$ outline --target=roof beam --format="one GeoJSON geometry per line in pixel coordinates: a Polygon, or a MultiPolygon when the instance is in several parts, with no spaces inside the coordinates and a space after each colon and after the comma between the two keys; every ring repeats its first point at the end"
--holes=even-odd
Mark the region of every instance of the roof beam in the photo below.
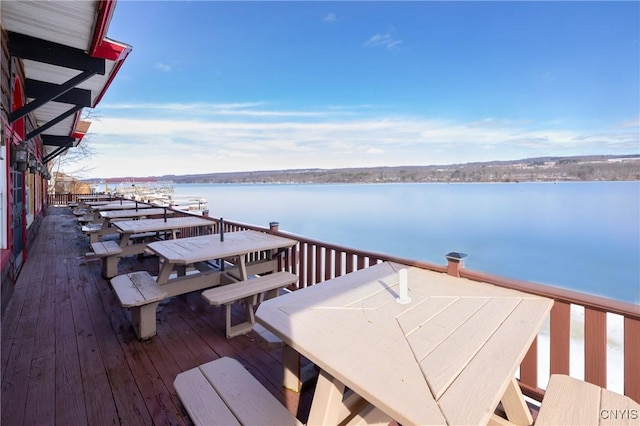
{"type": "Polygon", "coordinates": [[[26,135],[25,140],[29,140],[36,136],[40,134],[51,127],[57,124],[61,121],[81,110],[83,107],[80,105],[76,105],[59,116],[51,120],[45,124],[39,127],[26,135]]]}
{"type": "Polygon", "coordinates": [[[46,156],[42,160],[44,164],[48,163],[48,162],[61,154],[67,150],[71,147],[73,142],[69,142],[67,145],[63,146],[60,147],[55,150],[46,156]]]}
{"type": "MultiPolygon", "coordinates": [[[[91,90],[74,88],[63,94],[58,96],[55,100],[58,102],[77,105],[81,105],[85,107],[91,107],[91,90]]],[[[25,97],[34,99],[39,98],[56,89],[58,85],[52,83],[30,79],[25,79],[25,97]]]]}
{"type": "Polygon", "coordinates": [[[75,138],[68,136],[46,135],[42,135],[42,140],[44,145],[51,146],[55,146],[62,147],[74,142],[75,138]]]}
{"type": "MultiPolygon", "coordinates": [[[[72,78],[66,82],[60,85],[52,85],[51,89],[43,95],[20,108],[10,114],[9,118],[10,124],[30,113],[41,106],[51,101],[55,100],[62,95],[68,92],[84,81],[96,74],[94,71],[83,71],[83,72],[72,78]]],[[[81,109],[83,105],[78,105],[81,109]]]]}
{"type": "Polygon", "coordinates": [[[82,50],[63,45],[14,32],[8,32],[8,45],[10,53],[14,56],[35,61],[83,71],[90,70],[97,74],[104,75],[106,71],[105,59],[92,57],[82,50]]]}

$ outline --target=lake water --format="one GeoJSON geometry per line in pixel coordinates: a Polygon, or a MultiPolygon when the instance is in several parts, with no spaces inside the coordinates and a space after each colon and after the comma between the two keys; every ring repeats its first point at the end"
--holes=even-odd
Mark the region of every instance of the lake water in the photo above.
{"type": "Polygon", "coordinates": [[[210,216],[263,226],[272,221],[279,221],[281,230],[340,245],[442,264],[446,263],[445,254],[452,251],[466,252],[465,267],[513,278],[561,287],[640,304],[640,182],[581,182],[573,183],[380,184],[341,184],[327,185],[305,184],[264,185],[208,184],[176,184],[175,195],[193,195],[207,198],[210,216]]]}

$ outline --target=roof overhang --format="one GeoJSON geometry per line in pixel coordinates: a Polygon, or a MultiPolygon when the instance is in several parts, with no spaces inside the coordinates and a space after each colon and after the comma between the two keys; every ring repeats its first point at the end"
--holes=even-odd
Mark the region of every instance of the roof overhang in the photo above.
{"type": "Polygon", "coordinates": [[[106,34],[116,4],[115,0],[84,0],[64,1],[42,0],[3,0],[0,7],[2,24],[8,35],[8,43],[10,54],[23,60],[25,72],[25,90],[26,103],[22,108],[11,112],[9,120],[13,122],[31,113],[36,119],[36,128],[25,136],[27,140],[39,136],[48,148],[47,161],[65,152],[69,148],[78,145],[89,127],[80,120],[82,108],[94,108],[100,101],[131,50],[130,46],[107,38],[106,34]]]}

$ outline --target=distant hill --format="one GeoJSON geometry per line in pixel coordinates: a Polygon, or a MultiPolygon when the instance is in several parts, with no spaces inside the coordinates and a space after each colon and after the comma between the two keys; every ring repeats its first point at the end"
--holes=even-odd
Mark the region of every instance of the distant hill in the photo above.
{"type": "MultiPolygon", "coordinates": [[[[508,161],[498,161],[443,165],[327,169],[295,169],[271,171],[257,171],[214,173],[186,175],[167,175],[148,177],[157,180],[170,180],[176,183],[345,183],[456,182],[514,182],[537,181],[593,181],[640,180],[640,155],[613,156],[608,154],[587,156],[557,157],[542,157],[508,161]]],[[[103,180],[96,178],[87,181],[96,182],[103,180]]],[[[135,180],[143,179],[136,176],[135,180]]]]}

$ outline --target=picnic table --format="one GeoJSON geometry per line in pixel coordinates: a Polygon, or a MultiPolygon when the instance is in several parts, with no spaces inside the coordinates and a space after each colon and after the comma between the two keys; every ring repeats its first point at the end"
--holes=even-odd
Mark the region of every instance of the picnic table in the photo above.
{"type": "Polygon", "coordinates": [[[106,194],[94,194],[90,195],[81,195],[76,198],[80,201],[93,201],[106,200],[106,199],[110,200],[114,197],[113,196],[106,194]]]}
{"type": "MultiPolygon", "coordinates": [[[[203,217],[193,216],[186,216],[182,217],[154,218],[147,219],[118,221],[113,223],[113,227],[121,234],[120,245],[124,250],[131,249],[130,241],[136,235],[154,234],[159,235],[166,233],[173,239],[177,238],[177,232],[181,229],[185,228],[200,227],[207,228],[206,233],[211,233],[215,222],[209,219],[203,217]]],[[[105,216],[118,217],[124,217],[126,212],[115,211],[117,212],[103,212],[105,216]]],[[[149,209],[147,210],[139,211],[138,214],[142,214],[149,211],[163,210],[161,209],[149,209]]],[[[140,252],[139,249],[135,249],[133,253],[140,252]]],[[[174,214],[173,210],[166,213],[174,214]]]]}
{"type": "Polygon", "coordinates": [[[149,243],[148,248],[159,256],[164,261],[156,281],[165,288],[169,295],[182,294],[187,282],[195,290],[214,286],[221,283],[219,281],[212,284],[208,272],[184,277],[186,267],[209,262],[227,260],[233,263],[232,268],[225,268],[221,262],[220,267],[227,276],[235,276],[237,280],[245,280],[251,275],[274,271],[277,265],[272,251],[278,250],[294,246],[298,241],[266,233],[249,230],[224,233],[224,240],[217,234],[149,243]],[[253,261],[246,261],[247,254],[262,252],[264,255],[253,261]],[[173,272],[179,274],[178,278],[170,278],[173,272]]]}
{"type": "MultiPolygon", "coordinates": [[[[120,241],[92,241],[92,248],[98,257],[102,258],[103,275],[108,279],[116,275],[120,258],[127,256],[144,254],[147,248],[147,243],[151,240],[175,238],[178,230],[183,228],[200,227],[209,227],[209,233],[215,222],[198,216],[176,217],[167,217],[156,219],[121,220],[110,223],[112,219],[132,218],[165,215],[164,209],[156,208],[137,210],[121,210],[101,212],[100,214],[105,220],[98,231],[103,235],[111,233],[121,233],[120,241]]],[[[173,210],[166,213],[173,214],[173,210]]]]}
{"type": "Polygon", "coordinates": [[[93,195],[87,195],[77,196],[77,200],[79,204],[88,205],[94,202],[110,202],[117,198],[110,195],[100,194],[95,194],[93,195]]]}
{"type": "Polygon", "coordinates": [[[532,424],[532,419],[514,376],[517,369],[553,304],[552,300],[504,288],[394,263],[385,262],[263,302],[256,312],[257,321],[287,344],[283,353],[285,386],[299,390],[299,354],[304,356],[321,368],[312,404],[308,424],[339,424],[344,410],[343,394],[349,389],[389,418],[403,424],[487,424],[501,401],[510,421],[532,424]]]}
{"type": "MultiPolygon", "coordinates": [[[[239,298],[254,297],[264,291],[269,291],[288,285],[298,280],[293,274],[282,272],[275,272],[278,266],[277,252],[296,245],[297,241],[266,233],[248,230],[242,231],[152,242],[146,247],[159,256],[162,265],[158,276],[154,278],[145,271],[116,276],[110,281],[123,307],[131,308],[134,329],[139,339],[148,339],[156,334],[156,309],[159,302],[170,297],[218,286],[222,284],[229,284],[235,297],[228,293],[212,295],[210,303],[227,305],[227,336],[231,336],[248,332],[253,325],[253,302],[246,302],[248,321],[233,328],[230,323],[229,305],[239,298]],[[246,285],[246,289],[237,289],[233,284],[246,285]],[[259,274],[268,274],[261,277],[249,280],[250,277],[259,274]],[[247,285],[248,281],[256,285],[247,285]]],[[[116,225],[122,227],[123,221],[116,225]]]]}
{"type": "Polygon", "coordinates": [[[138,202],[130,201],[113,201],[106,204],[100,204],[92,206],[92,210],[100,212],[102,211],[115,210],[119,210],[144,209],[153,208],[153,205],[138,202]]]}
{"type": "Polygon", "coordinates": [[[83,231],[90,236],[90,244],[97,242],[104,236],[118,233],[118,230],[112,226],[114,220],[130,219],[148,217],[173,215],[176,212],[163,208],[151,208],[147,205],[143,208],[133,209],[111,210],[97,211],[100,220],[91,222],[83,227],[83,231]]]}

